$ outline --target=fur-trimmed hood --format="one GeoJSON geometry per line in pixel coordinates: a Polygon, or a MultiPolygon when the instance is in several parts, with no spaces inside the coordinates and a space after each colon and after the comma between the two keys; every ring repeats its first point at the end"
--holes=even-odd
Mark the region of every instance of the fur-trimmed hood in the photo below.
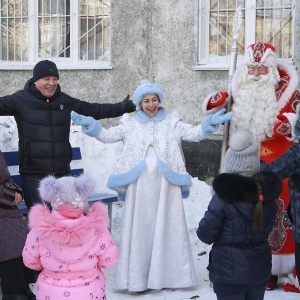
{"type": "MultiPolygon", "coordinates": [[[[224,201],[229,203],[246,202],[255,204],[258,200],[258,196],[256,184],[252,177],[243,176],[239,174],[229,173],[222,173],[215,178],[212,184],[212,186],[216,194],[224,201]]],[[[279,197],[282,189],[282,184],[280,179],[272,172],[265,172],[260,172],[262,175],[263,180],[262,184],[264,199],[264,204],[274,200],[279,197]]]]}
{"type": "Polygon", "coordinates": [[[64,216],[57,211],[50,212],[46,205],[38,204],[31,209],[29,213],[29,228],[36,234],[38,238],[41,238],[46,247],[55,255],[67,261],[73,261],[81,257],[87,252],[87,250],[94,246],[103,233],[106,232],[109,225],[109,218],[103,203],[96,203],[91,206],[91,211],[87,212],[86,215],[81,214],[78,218],[68,218],[64,216]]]}

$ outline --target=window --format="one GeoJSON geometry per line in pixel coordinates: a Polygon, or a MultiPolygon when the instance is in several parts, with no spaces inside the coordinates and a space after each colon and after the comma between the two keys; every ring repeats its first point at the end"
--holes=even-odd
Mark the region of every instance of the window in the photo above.
{"type": "Polygon", "coordinates": [[[294,1],[278,0],[237,0],[233,1],[227,0],[199,0],[199,4],[198,59],[198,66],[194,69],[228,69],[230,62],[231,46],[233,42],[233,21],[237,8],[241,7],[241,24],[237,42],[238,48],[238,60],[241,59],[246,47],[254,43],[261,41],[272,44],[276,49],[277,56],[288,61],[287,62],[292,63],[293,55],[293,34],[294,10],[295,6],[294,1]]]}
{"type": "Polygon", "coordinates": [[[1,68],[26,68],[31,67],[39,60],[47,58],[60,63],[60,68],[110,68],[110,0],[1,0],[0,3],[1,14],[0,41],[1,42],[0,53],[1,68]]]}

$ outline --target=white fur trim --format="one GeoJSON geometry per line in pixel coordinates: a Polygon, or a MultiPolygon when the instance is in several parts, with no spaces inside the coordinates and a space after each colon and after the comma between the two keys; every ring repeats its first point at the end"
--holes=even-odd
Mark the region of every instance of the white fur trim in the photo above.
{"type": "Polygon", "coordinates": [[[297,73],[294,67],[287,64],[279,59],[278,60],[277,66],[279,70],[282,70],[286,72],[290,78],[288,85],[286,89],[281,96],[277,103],[278,103],[278,108],[281,110],[289,101],[293,94],[296,90],[298,87],[299,82],[299,78],[297,73]]]}
{"type": "Polygon", "coordinates": [[[284,255],[272,255],[272,272],[271,270],[272,275],[285,275],[293,272],[295,265],[295,255],[293,254],[288,254],[284,255]]]}
{"type": "MultiPolygon", "coordinates": [[[[283,113],[283,117],[284,115],[288,120],[290,124],[291,128],[291,133],[292,137],[290,138],[287,137],[288,140],[293,141],[296,137],[294,133],[294,129],[297,119],[297,117],[298,113],[294,114],[296,113],[283,113]]],[[[298,105],[297,107],[297,111],[298,109],[300,105],[298,105]]]]}

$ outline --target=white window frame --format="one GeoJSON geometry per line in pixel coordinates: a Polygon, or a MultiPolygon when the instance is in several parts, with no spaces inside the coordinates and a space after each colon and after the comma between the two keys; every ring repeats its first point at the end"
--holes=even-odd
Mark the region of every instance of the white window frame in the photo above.
{"type": "Polygon", "coordinates": [[[109,36],[110,59],[106,61],[86,60],[81,61],[78,59],[79,55],[79,39],[80,35],[79,24],[80,0],[70,0],[70,22],[71,26],[70,43],[70,58],[52,57],[39,57],[38,52],[38,6],[36,0],[28,0],[28,28],[29,32],[28,43],[28,61],[14,61],[0,60],[0,70],[31,70],[38,61],[45,59],[51,60],[55,62],[60,70],[69,69],[112,69],[111,60],[111,33],[109,36]]]}
{"type": "MultiPolygon", "coordinates": [[[[230,66],[230,53],[226,56],[209,55],[209,24],[210,2],[209,0],[198,0],[198,42],[197,65],[192,69],[197,70],[228,70],[230,66]]],[[[256,0],[245,0],[245,8],[242,9],[243,13],[242,14],[245,21],[245,45],[246,47],[251,44],[256,43],[256,29],[254,25],[256,24],[256,0]]],[[[294,28],[295,24],[295,0],[293,2],[293,26],[292,49],[294,49],[294,44],[295,32],[294,28]]],[[[243,58],[243,54],[238,53],[237,60],[237,66],[243,58]]],[[[288,59],[283,60],[290,64],[293,64],[293,57],[288,59]]]]}

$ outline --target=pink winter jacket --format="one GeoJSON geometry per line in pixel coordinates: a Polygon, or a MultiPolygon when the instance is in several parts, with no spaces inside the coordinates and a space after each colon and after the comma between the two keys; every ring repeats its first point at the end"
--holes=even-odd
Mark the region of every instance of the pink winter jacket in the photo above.
{"type": "Polygon", "coordinates": [[[55,300],[66,299],[71,300],[106,299],[105,292],[105,276],[100,268],[111,267],[118,261],[118,247],[114,242],[108,228],[109,218],[103,203],[95,203],[92,207],[91,211],[84,215],[78,209],[74,209],[70,204],[62,205],[64,209],[50,212],[46,205],[36,204],[30,211],[29,216],[29,226],[31,230],[28,235],[25,246],[23,250],[23,260],[25,265],[30,268],[36,270],[42,270],[38,277],[36,288],[38,300],[55,300]]]}

